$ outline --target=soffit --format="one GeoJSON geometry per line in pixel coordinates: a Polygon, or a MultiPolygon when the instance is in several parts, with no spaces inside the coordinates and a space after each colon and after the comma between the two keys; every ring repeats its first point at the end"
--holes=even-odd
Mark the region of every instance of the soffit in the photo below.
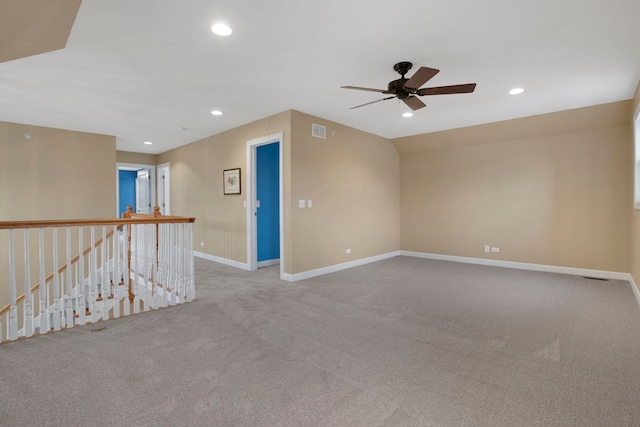
{"type": "Polygon", "coordinates": [[[3,0],[1,5],[0,24],[0,63],[61,49],[65,47],[82,0],[3,0]]]}

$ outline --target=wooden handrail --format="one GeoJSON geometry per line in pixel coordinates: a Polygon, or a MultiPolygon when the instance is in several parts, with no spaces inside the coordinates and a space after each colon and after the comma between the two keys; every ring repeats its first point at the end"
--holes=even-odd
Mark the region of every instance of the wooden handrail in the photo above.
{"type": "Polygon", "coordinates": [[[4,315],[7,311],[9,311],[11,306],[12,305],[8,304],[6,306],[1,309],[0,310],[0,315],[4,315]]]}
{"type": "Polygon", "coordinates": [[[18,221],[8,221],[0,222],[0,229],[36,228],[62,227],[69,226],[88,226],[111,225],[145,224],[164,223],[195,223],[195,217],[162,216],[162,217],[129,218],[113,219],[79,219],[57,220],[40,220],[18,221]]]}

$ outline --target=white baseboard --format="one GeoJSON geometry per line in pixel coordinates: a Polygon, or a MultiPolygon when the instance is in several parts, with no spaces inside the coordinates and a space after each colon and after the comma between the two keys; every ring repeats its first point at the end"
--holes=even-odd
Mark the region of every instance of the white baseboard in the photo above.
{"type": "MultiPolygon", "coordinates": [[[[294,274],[284,273],[282,280],[293,282],[339,271],[398,256],[404,256],[474,264],[517,269],[565,274],[610,279],[628,281],[640,306],[640,291],[630,273],[557,266],[487,259],[429,253],[399,250],[366,258],[316,269],[294,274]]],[[[248,264],[195,251],[194,256],[249,271],[248,264]]],[[[269,260],[258,263],[259,267],[279,264],[281,260],[269,260]]]]}
{"type": "Polygon", "coordinates": [[[194,251],[194,256],[212,261],[223,264],[238,268],[249,271],[248,263],[243,263],[236,261],[224,258],[203,253],[194,251]]]}
{"type": "Polygon", "coordinates": [[[257,262],[257,268],[270,267],[268,266],[278,265],[280,264],[280,260],[279,258],[277,259],[272,259],[268,260],[260,261],[257,262]]]}
{"type": "Polygon", "coordinates": [[[378,261],[395,257],[400,255],[400,251],[396,251],[387,253],[348,262],[298,273],[292,274],[284,273],[282,279],[288,281],[293,282],[331,273],[359,266],[378,261]]]}
{"type": "Polygon", "coordinates": [[[486,259],[428,253],[407,251],[400,251],[400,255],[422,258],[483,265],[510,268],[527,270],[548,272],[600,278],[612,279],[628,281],[631,277],[629,273],[587,269],[527,263],[486,259]]]}

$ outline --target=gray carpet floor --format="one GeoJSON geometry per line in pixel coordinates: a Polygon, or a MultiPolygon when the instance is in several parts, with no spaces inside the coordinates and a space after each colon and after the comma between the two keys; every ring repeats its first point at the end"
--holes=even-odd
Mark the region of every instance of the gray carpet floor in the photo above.
{"type": "Polygon", "coordinates": [[[640,426],[640,308],[627,281],[592,281],[581,277],[400,257],[295,283],[280,282],[277,265],[251,273],[196,258],[197,302],[11,343],[0,345],[0,426],[60,425],[71,426],[520,426],[640,426]]]}

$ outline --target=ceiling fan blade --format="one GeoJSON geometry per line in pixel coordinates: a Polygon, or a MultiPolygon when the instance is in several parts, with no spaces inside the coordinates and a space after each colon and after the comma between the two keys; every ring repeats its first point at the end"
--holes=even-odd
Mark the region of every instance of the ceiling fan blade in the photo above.
{"type": "Polygon", "coordinates": [[[469,84],[465,84],[446,86],[419,89],[416,94],[421,96],[430,95],[457,94],[464,93],[472,93],[475,89],[476,85],[474,82],[469,84]]]}
{"type": "Polygon", "coordinates": [[[392,96],[390,97],[389,97],[381,99],[363,104],[353,107],[350,108],[353,109],[361,107],[375,103],[391,99],[396,98],[396,96],[392,96]]]}
{"type": "Polygon", "coordinates": [[[392,93],[387,90],[378,89],[361,87],[349,86],[341,86],[341,88],[351,89],[367,91],[382,93],[392,93]]]}
{"type": "Polygon", "coordinates": [[[410,97],[403,99],[402,101],[413,110],[417,110],[426,106],[420,99],[414,96],[410,96],[410,97]]]}
{"type": "Polygon", "coordinates": [[[404,83],[404,88],[410,90],[416,90],[419,88],[438,73],[439,73],[439,70],[426,67],[420,67],[408,81],[404,83]]]}

